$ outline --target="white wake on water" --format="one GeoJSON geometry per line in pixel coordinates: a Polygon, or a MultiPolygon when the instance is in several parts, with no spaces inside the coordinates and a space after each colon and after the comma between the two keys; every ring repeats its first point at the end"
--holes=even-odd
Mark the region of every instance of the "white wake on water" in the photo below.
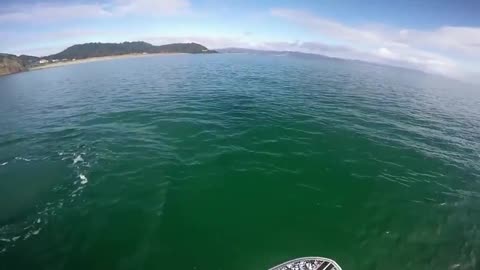
{"type": "Polygon", "coordinates": [[[80,174],[79,177],[81,180],[81,184],[85,184],[89,182],[88,181],[87,177],[86,177],[82,174],[80,174]]]}
{"type": "Polygon", "coordinates": [[[15,160],[20,160],[24,161],[29,162],[32,160],[27,158],[21,157],[15,157],[15,160]]]}
{"type": "MultiPolygon", "coordinates": [[[[75,203],[76,199],[80,196],[83,190],[87,187],[88,179],[87,177],[90,164],[87,160],[88,155],[86,151],[80,152],[58,152],[58,159],[62,161],[72,162],[67,165],[74,172],[76,180],[66,186],[55,186],[51,192],[68,192],[64,196],[70,197],[70,199],[65,198],[61,198],[55,201],[48,202],[43,205],[37,205],[41,210],[37,211],[36,215],[27,217],[22,222],[11,224],[7,224],[0,226],[0,254],[6,252],[20,241],[24,241],[37,236],[43,231],[45,225],[49,223],[49,218],[57,214],[58,211],[63,208],[64,203],[75,203]]],[[[4,166],[10,163],[21,162],[28,162],[49,159],[49,157],[41,158],[27,158],[19,156],[10,161],[0,162],[0,166],[4,166]]]]}
{"type": "Polygon", "coordinates": [[[84,162],[84,161],[81,155],[78,155],[73,161],[73,163],[74,165],[79,162],[84,162]]]}

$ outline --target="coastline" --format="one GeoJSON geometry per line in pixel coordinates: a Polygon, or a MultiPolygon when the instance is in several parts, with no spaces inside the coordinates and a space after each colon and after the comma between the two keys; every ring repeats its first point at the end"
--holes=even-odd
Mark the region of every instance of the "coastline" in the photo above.
{"type": "Polygon", "coordinates": [[[139,54],[135,53],[137,54],[127,54],[110,56],[94,57],[76,60],[74,61],[71,60],[69,61],[53,63],[50,63],[43,65],[29,68],[25,71],[31,71],[45,69],[65,66],[85,63],[101,61],[105,61],[118,59],[133,58],[143,57],[160,56],[177,55],[182,54],[186,54],[184,53],[161,53],[143,54],[139,54]]]}

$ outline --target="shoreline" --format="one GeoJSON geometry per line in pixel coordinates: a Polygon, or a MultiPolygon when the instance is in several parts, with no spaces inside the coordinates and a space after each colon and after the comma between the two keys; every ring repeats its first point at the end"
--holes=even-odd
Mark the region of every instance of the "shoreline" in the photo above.
{"type": "Polygon", "coordinates": [[[87,58],[83,59],[79,59],[74,61],[73,60],[62,62],[50,63],[43,65],[29,68],[24,71],[30,71],[46,69],[78,64],[94,62],[111,60],[120,59],[137,58],[141,57],[164,56],[172,55],[187,54],[185,53],[154,53],[150,54],[128,54],[108,56],[96,57],[87,58]]]}

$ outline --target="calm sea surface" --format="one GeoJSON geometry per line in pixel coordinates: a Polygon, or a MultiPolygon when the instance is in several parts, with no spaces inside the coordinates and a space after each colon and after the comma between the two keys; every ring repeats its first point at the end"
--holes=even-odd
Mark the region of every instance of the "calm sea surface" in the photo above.
{"type": "Polygon", "coordinates": [[[0,77],[0,269],[128,269],[263,270],[288,259],[303,256],[321,256],[333,258],[345,269],[480,269],[480,90],[441,78],[404,70],[344,61],[314,60],[285,57],[224,54],[157,56],[80,64],[0,77]]]}

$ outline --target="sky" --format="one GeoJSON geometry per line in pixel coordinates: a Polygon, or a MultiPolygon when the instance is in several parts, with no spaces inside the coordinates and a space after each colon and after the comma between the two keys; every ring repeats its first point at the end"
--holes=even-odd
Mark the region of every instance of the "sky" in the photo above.
{"type": "Polygon", "coordinates": [[[480,82],[480,0],[406,0],[402,1],[356,0],[298,0],[294,1],[276,0],[235,0],[75,0],[71,1],[45,0],[0,0],[0,52],[6,53],[42,56],[58,52],[74,44],[90,42],[117,42],[142,40],[157,45],[176,42],[198,42],[212,49],[231,47],[239,47],[255,49],[299,51],[349,59],[360,60],[415,69],[466,81],[480,82]]]}

